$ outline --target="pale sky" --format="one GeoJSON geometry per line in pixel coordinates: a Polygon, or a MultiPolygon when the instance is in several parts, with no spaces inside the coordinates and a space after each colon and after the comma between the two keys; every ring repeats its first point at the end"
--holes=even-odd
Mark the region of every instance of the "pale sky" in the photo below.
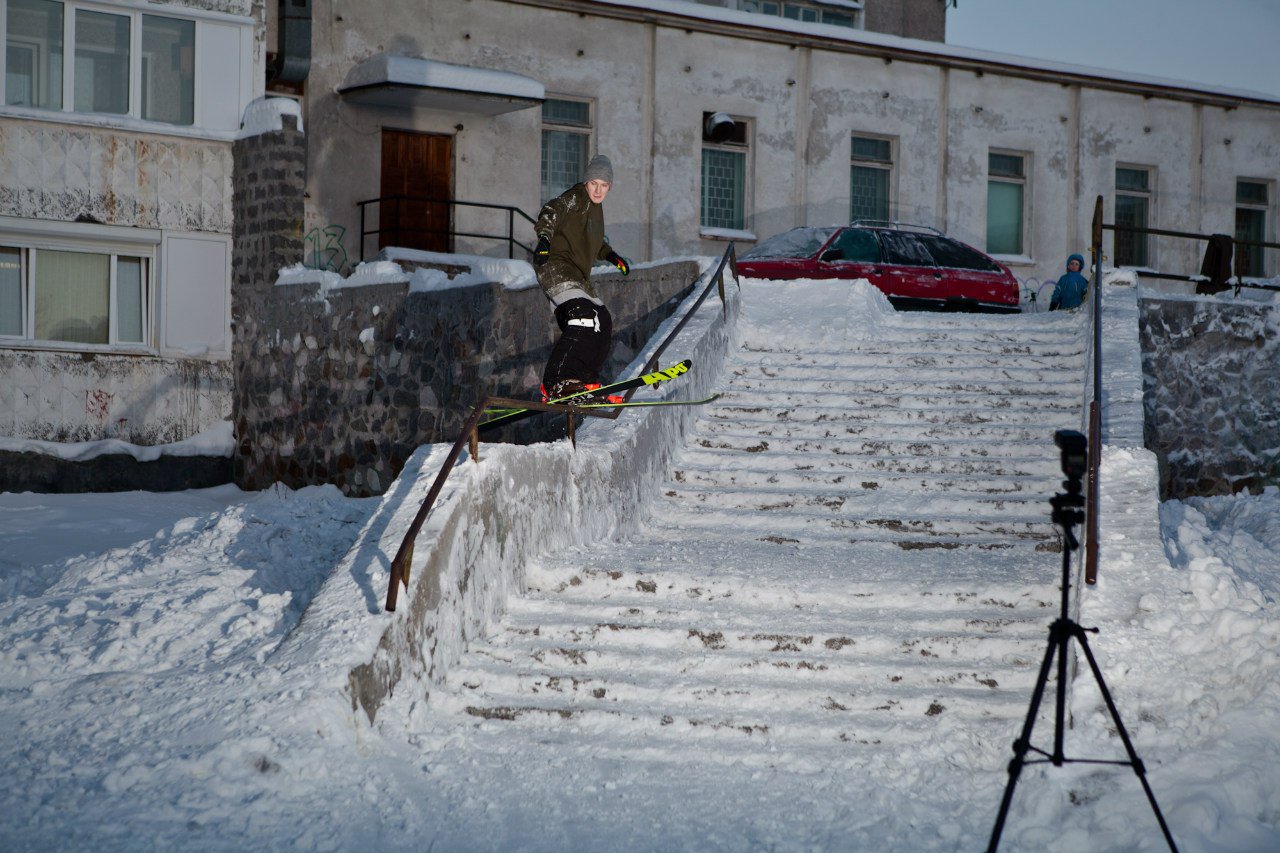
{"type": "Polygon", "coordinates": [[[1280,0],[960,0],[947,13],[946,43],[1020,55],[1280,96],[1280,0]]]}

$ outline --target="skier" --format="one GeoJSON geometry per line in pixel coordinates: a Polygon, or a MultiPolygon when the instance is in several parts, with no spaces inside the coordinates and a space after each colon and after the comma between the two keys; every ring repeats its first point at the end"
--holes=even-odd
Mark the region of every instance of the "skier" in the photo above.
{"type": "Polygon", "coordinates": [[[592,285],[590,272],[595,259],[610,262],[625,276],[630,272],[630,262],[612,249],[605,236],[602,203],[612,187],[614,175],[610,160],[601,154],[590,159],[581,181],[542,207],[535,228],[538,239],[533,260],[539,285],[554,307],[555,320],[561,332],[544,369],[542,391],[544,399],[555,399],[599,387],[600,371],[611,347],[612,317],[592,285]]]}
{"type": "Polygon", "coordinates": [[[1064,310],[1075,309],[1083,303],[1088,291],[1088,281],[1082,274],[1084,259],[1081,254],[1073,254],[1068,257],[1066,267],[1067,271],[1056,283],[1050,302],[1049,310],[1064,310]]]}

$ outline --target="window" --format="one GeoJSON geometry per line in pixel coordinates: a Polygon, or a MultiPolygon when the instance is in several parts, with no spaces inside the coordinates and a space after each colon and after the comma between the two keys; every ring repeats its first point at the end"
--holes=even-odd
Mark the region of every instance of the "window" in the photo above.
{"type": "Polygon", "coordinates": [[[891,140],[856,135],[852,137],[851,156],[851,221],[864,220],[887,221],[891,219],[892,145],[891,140]]]}
{"type": "MultiPolygon", "coordinates": [[[[1117,225],[1139,228],[1149,228],[1151,223],[1152,193],[1152,170],[1145,167],[1116,166],[1116,179],[1115,221],[1117,225]]],[[[1151,260],[1149,234],[1115,231],[1114,258],[1116,266],[1149,267],[1151,260]]]]}
{"type": "Polygon", "coordinates": [[[194,81],[195,23],[191,21],[143,14],[142,18],[141,115],[144,119],[180,125],[192,125],[194,121],[194,81]]]}
{"type": "Polygon", "coordinates": [[[703,228],[718,228],[741,230],[746,229],[746,189],[747,157],[749,150],[747,122],[734,117],[732,129],[724,134],[718,141],[707,135],[706,130],[711,113],[703,113],[704,130],[701,171],[701,204],[700,223],[703,228]]]}
{"type": "Polygon", "coordinates": [[[127,114],[129,110],[130,22],[128,16],[78,10],[75,19],[74,111],[127,114]]]}
{"type": "Polygon", "coordinates": [[[0,246],[0,336],[33,341],[101,345],[150,346],[149,323],[152,260],[149,255],[133,254],[138,248],[116,250],[103,246],[96,250],[9,244],[0,246]]]}
{"type": "Polygon", "coordinates": [[[987,252],[994,255],[1026,255],[1024,243],[1025,192],[1026,188],[1026,156],[1017,154],[989,152],[988,172],[987,217],[987,252]]]}
{"type": "Polygon", "coordinates": [[[710,2],[705,5],[725,6],[751,12],[807,22],[815,22],[852,28],[863,28],[863,3],[839,0],[827,4],[818,0],[811,2],[766,2],[766,0],[727,0],[727,2],[710,2]]]}
{"type": "Polygon", "coordinates": [[[50,0],[8,0],[6,21],[5,104],[57,110],[62,109],[63,87],[63,8],[61,3],[50,0]]]}
{"type": "Polygon", "coordinates": [[[587,165],[591,139],[591,105],[586,102],[548,98],[542,106],[542,135],[541,190],[543,203],[558,196],[579,181],[587,165]]]}
{"type": "MultiPolygon", "coordinates": [[[[1235,240],[1262,243],[1267,240],[1268,184],[1260,181],[1238,180],[1236,191],[1235,240]]],[[[1263,246],[1236,246],[1238,258],[1236,265],[1237,275],[1261,278],[1267,276],[1263,246]]]]}
{"type": "MultiPolygon", "coordinates": [[[[176,125],[195,124],[196,56],[196,21],[142,13],[137,10],[104,11],[97,5],[69,0],[7,0],[5,19],[5,104],[41,109],[129,116],[176,125]],[[64,76],[64,44],[73,46],[69,80],[64,76]]],[[[238,65],[230,80],[237,80],[239,55],[230,57],[238,65]]],[[[224,72],[228,57],[219,57],[219,69],[224,72]]],[[[210,24],[210,33],[228,29],[210,24]]],[[[221,90],[227,81],[218,81],[221,90]]]]}
{"type": "Polygon", "coordinates": [[[879,243],[872,231],[854,228],[843,229],[826,252],[838,250],[839,254],[835,259],[849,262],[878,263],[881,256],[879,243]]]}

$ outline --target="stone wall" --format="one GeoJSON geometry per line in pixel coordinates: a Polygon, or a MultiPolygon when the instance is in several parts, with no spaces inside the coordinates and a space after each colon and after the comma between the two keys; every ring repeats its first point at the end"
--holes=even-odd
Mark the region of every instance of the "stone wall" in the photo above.
{"type": "MultiPolygon", "coordinates": [[[[263,289],[246,281],[239,294],[236,316],[234,428],[238,444],[234,459],[237,484],[254,490],[278,481],[293,487],[331,482],[353,497],[384,493],[418,445],[454,440],[474,404],[486,393],[530,397],[539,385],[541,371],[557,334],[548,304],[537,287],[511,291],[497,283],[412,292],[407,282],[328,288],[321,283],[280,285],[263,289]]],[[[683,261],[637,269],[627,279],[617,274],[597,277],[597,287],[614,316],[615,342],[605,375],[621,370],[673,309],[699,275],[695,261],[683,261]]],[[[499,439],[526,440],[551,437],[563,422],[540,417],[504,431],[499,439]]]]}
{"type": "Polygon", "coordinates": [[[1273,304],[1209,298],[1157,298],[1149,295],[1140,302],[1139,318],[1144,380],[1145,443],[1159,459],[1161,499],[1228,494],[1280,483],[1280,314],[1273,304]]]}

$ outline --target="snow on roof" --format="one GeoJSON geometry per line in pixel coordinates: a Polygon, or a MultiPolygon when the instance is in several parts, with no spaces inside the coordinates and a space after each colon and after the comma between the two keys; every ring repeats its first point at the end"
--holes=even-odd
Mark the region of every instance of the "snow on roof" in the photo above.
{"type": "Polygon", "coordinates": [[[303,122],[300,103],[289,98],[277,97],[264,97],[253,100],[246,109],[242,119],[240,135],[242,138],[255,136],[270,132],[283,130],[283,116],[288,115],[294,116],[298,130],[303,131],[303,122]]]}
{"type": "Polygon", "coordinates": [[[517,73],[458,65],[427,59],[381,53],[367,59],[352,68],[339,91],[390,84],[484,94],[521,99],[540,100],[545,99],[545,87],[538,81],[517,73]]]}
{"type": "Polygon", "coordinates": [[[952,60],[988,63],[1042,72],[1095,78],[1124,84],[1193,91],[1213,96],[1237,98],[1280,104],[1280,96],[1254,91],[1219,87],[1204,83],[1137,74],[1116,70],[1058,62],[919,39],[909,38],[834,25],[799,21],[771,15],[703,5],[689,0],[603,0],[597,5],[621,7],[749,26],[756,28],[826,38],[836,41],[897,49],[901,51],[952,60]]]}

